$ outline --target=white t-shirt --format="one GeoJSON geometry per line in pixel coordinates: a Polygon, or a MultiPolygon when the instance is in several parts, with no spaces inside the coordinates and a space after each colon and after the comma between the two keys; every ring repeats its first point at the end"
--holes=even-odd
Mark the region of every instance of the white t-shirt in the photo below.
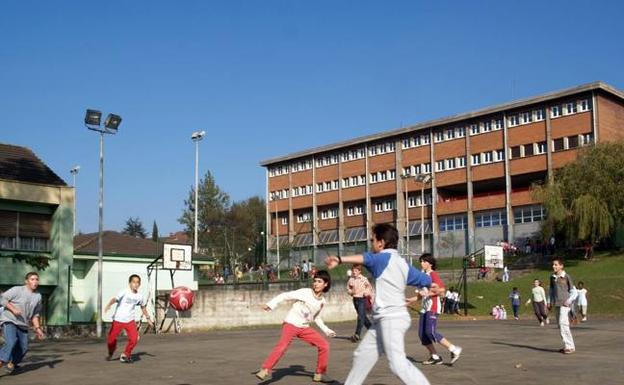
{"type": "Polygon", "coordinates": [[[310,324],[313,320],[323,332],[328,335],[334,332],[326,326],[320,315],[323,308],[327,303],[324,297],[317,298],[314,294],[313,290],[309,288],[303,288],[298,290],[283,293],[275,297],[266,304],[272,309],[275,309],[281,301],[291,300],[295,301],[287,315],[284,321],[298,328],[308,328],[310,324]]]}
{"type": "Polygon", "coordinates": [[[577,300],[577,305],[580,306],[587,306],[587,298],[586,293],[587,295],[587,289],[583,288],[584,289],[578,289],[577,291],[578,295],[577,300]]]}
{"type": "Polygon", "coordinates": [[[128,289],[126,289],[119,292],[116,297],[117,303],[117,307],[113,316],[113,321],[124,323],[130,322],[136,320],[136,313],[135,306],[146,306],[144,298],[142,294],[137,292],[135,293],[128,289]]]}

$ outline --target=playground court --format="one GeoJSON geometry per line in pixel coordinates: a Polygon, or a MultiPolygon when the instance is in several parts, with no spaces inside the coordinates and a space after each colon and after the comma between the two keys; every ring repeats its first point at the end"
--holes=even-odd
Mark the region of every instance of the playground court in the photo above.
{"type": "MultiPolygon", "coordinates": [[[[240,385],[258,383],[252,373],[256,370],[279,337],[279,328],[268,328],[181,334],[181,335],[142,336],[135,351],[136,362],[131,365],[105,361],[105,343],[94,339],[34,343],[20,374],[0,377],[0,384],[49,385],[143,384],[158,385],[196,385],[207,384],[240,385]]],[[[416,364],[427,376],[432,384],[501,384],[505,383],[526,384],[622,384],[624,376],[622,335],[624,320],[594,320],[572,328],[578,351],[572,355],[563,355],[557,352],[561,344],[558,331],[554,325],[541,328],[532,319],[518,321],[451,321],[441,320],[440,331],[453,342],[465,348],[461,358],[454,366],[425,367],[416,364]]],[[[314,349],[299,341],[294,341],[290,349],[276,368],[273,379],[263,384],[310,384],[316,358],[314,349]]],[[[345,379],[351,364],[352,352],[356,345],[345,338],[353,332],[351,324],[333,324],[340,337],[331,341],[329,375],[340,383],[345,379]]],[[[383,357],[370,374],[366,384],[400,384],[387,368],[387,362],[383,357]]],[[[407,337],[407,355],[416,363],[427,357],[424,348],[419,344],[414,321],[407,337]]],[[[443,358],[448,359],[448,352],[443,352],[443,358]]]]}

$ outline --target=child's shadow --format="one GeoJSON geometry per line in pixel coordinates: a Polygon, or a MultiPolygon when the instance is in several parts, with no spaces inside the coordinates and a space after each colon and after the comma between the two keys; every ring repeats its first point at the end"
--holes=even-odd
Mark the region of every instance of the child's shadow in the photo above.
{"type": "Polygon", "coordinates": [[[287,368],[281,368],[273,370],[271,379],[266,380],[259,383],[265,385],[271,384],[277,382],[285,377],[289,376],[304,377],[309,377],[311,381],[311,379],[314,374],[315,373],[305,370],[304,366],[300,365],[292,365],[287,368]]]}
{"type": "MultiPolygon", "coordinates": [[[[420,360],[417,360],[411,357],[407,356],[407,359],[414,364],[423,364],[424,361],[420,360]]],[[[441,366],[447,366],[452,367],[453,365],[453,364],[445,362],[441,364],[438,365],[441,366]]],[[[437,366],[435,365],[422,365],[424,366],[437,366]]]]}

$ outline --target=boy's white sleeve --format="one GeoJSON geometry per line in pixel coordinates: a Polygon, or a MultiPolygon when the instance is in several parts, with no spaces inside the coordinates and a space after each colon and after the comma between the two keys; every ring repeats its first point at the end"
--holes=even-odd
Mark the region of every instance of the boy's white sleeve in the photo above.
{"type": "Polygon", "coordinates": [[[328,336],[334,332],[332,329],[328,328],[320,316],[320,311],[319,314],[315,317],[314,321],[323,332],[328,336]]]}
{"type": "Polygon", "coordinates": [[[305,289],[301,289],[293,291],[285,292],[278,295],[265,304],[270,307],[273,311],[281,302],[289,300],[305,300],[307,292],[311,289],[307,289],[303,288],[305,289]]]}

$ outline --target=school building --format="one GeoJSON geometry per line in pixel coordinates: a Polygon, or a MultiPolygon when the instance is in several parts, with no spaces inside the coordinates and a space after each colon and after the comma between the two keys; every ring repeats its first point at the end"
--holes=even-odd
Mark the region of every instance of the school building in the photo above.
{"type": "Polygon", "coordinates": [[[24,275],[30,271],[38,271],[40,275],[40,289],[43,299],[43,320],[46,325],[56,326],[69,324],[70,295],[69,290],[73,251],[72,244],[74,207],[74,188],[69,186],[40,159],[29,148],[0,143],[0,290],[5,290],[16,285],[24,285],[24,275]]]}
{"type": "Polygon", "coordinates": [[[534,182],[543,182],[553,175],[553,171],[576,159],[582,148],[598,142],[624,140],[624,93],[601,81],[435,120],[278,157],[260,162],[266,169],[266,189],[267,253],[270,262],[277,263],[278,246],[282,262],[289,257],[295,260],[312,259],[318,264],[327,253],[348,254],[366,249],[372,224],[391,223],[398,227],[401,238],[400,253],[413,255],[432,251],[437,257],[460,256],[500,241],[521,243],[528,237],[537,237],[545,214],[542,205],[531,196],[530,187],[534,182]]]}

